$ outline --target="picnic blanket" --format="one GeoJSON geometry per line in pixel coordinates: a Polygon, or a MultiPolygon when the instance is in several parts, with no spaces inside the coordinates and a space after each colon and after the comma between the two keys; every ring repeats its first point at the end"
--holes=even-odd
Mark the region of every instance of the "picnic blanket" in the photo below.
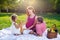
{"type": "Polygon", "coordinates": [[[47,31],[48,30],[45,31],[42,37],[37,36],[30,34],[27,33],[30,31],[26,30],[25,30],[23,35],[16,36],[12,34],[11,30],[8,28],[0,30],[0,40],[60,40],[60,35],[58,33],[57,38],[49,39],[46,37],[47,31]]]}

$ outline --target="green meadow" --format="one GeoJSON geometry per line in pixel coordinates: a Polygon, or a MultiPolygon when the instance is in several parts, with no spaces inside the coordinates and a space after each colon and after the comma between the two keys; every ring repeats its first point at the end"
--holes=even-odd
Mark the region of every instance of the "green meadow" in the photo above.
{"type": "MultiPolygon", "coordinates": [[[[35,15],[42,16],[43,16],[47,26],[47,28],[49,28],[54,24],[58,25],[57,26],[57,28],[60,34],[60,14],[53,13],[55,14],[51,13],[47,13],[43,14],[38,13],[38,14],[35,15]]],[[[11,21],[10,16],[14,13],[0,13],[0,30],[4,28],[10,27],[11,23],[11,21]]],[[[19,23],[21,20],[23,24],[24,23],[26,22],[26,14],[25,13],[21,13],[18,15],[18,19],[17,23],[19,23]]]]}

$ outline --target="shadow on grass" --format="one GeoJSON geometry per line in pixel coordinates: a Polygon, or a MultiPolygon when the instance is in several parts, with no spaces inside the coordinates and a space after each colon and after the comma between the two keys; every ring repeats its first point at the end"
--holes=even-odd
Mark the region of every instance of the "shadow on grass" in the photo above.
{"type": "MultiPolygon", "coordinates": [[[[60,21],[60,14],[50,13],[46,13],[40,14],[41,13],[35,15],[42,16],[43,16],[43,17],[48,19],[51,20],[55,19],[56,20],[60,21]]],[[[0,13],[0,17],[9,16],[10,16],[14,13],[0,13]]],[[[25,15],[25,13],[16,13],[18,16],[23,15],[25,15]]]]}
{"type": "Polygon", "coordinates": [[[43,14],[36,14],[39,16],[43,16],[45,18],[52,20],[54,19],[60,21],[60,14],[52,13],[47,13],[43,14]]]}
{"type": "MultiPolygon", "coordinates": [[[[10,16],[15,13],[1,13],[0,12],[0,17],[9,16],[10,16]]],[[[25,14],[26,13],[16,13],[18,16],[25,14]]]]}
{"type": "Polygon", "coordinates": [[[11,16],[11,13],[0,13],[0,17],[9,16],[11,16]]]}

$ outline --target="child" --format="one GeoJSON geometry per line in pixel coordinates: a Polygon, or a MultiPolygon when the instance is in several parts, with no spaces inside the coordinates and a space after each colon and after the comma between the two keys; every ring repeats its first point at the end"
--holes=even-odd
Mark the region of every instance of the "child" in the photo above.
{"type": "Polygon", "coordinates": [[[30,30],[36,31],[35,28],[36,17],[34,8],[30,6],[27,8],[27,14],[28,18],[27,16],[26,28],[30,30]]]}
{"type": "Polygon", "coordinates": [[[36,28],[36,32],[38,36],[42,36],[44,32],[46,29],[46,24],[43,19],[42,17],[38,16],[37,19],[36,28]]]}
{"type": "Polygon", "coordinates": [[[53,38],[57,38],[57,35],[58,31],[56,27],[56,24],[53,24],[51,28],[48,30],[47,34],[47,38],[52,39],[53,38]]]}
{"type": "Polygon", "coordinates": [[[14,13],[11,17],[12,23],[11,27],[10,27],[13,34],[15,35],[19,35],[23,33],[23,31],[21,21],[19,25],[16,23],[17,17],[16,13],[15,15],[14,13]]]}

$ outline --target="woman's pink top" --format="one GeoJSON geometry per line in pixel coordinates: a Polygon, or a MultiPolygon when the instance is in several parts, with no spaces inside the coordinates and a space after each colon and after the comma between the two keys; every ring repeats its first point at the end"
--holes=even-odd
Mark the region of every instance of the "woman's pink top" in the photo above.
{"type": "MultiPolygon", "coordinates": [[[[35,16],[32,18],[30,18],[30,15],[27,20],[26,27],[28,28],[32,26],[33,25],[35,20],[35,16]]],[[[32,27],[32,29],[33,29],[33,28],[32,27]]]]}
{"type": "Polygon", "coordinates": [[[37,34],[42,35],[43,35],[43,33],[46,29],[46,23],[44,22],[40,24],[36,24],[36,30],[37,34]]]}

